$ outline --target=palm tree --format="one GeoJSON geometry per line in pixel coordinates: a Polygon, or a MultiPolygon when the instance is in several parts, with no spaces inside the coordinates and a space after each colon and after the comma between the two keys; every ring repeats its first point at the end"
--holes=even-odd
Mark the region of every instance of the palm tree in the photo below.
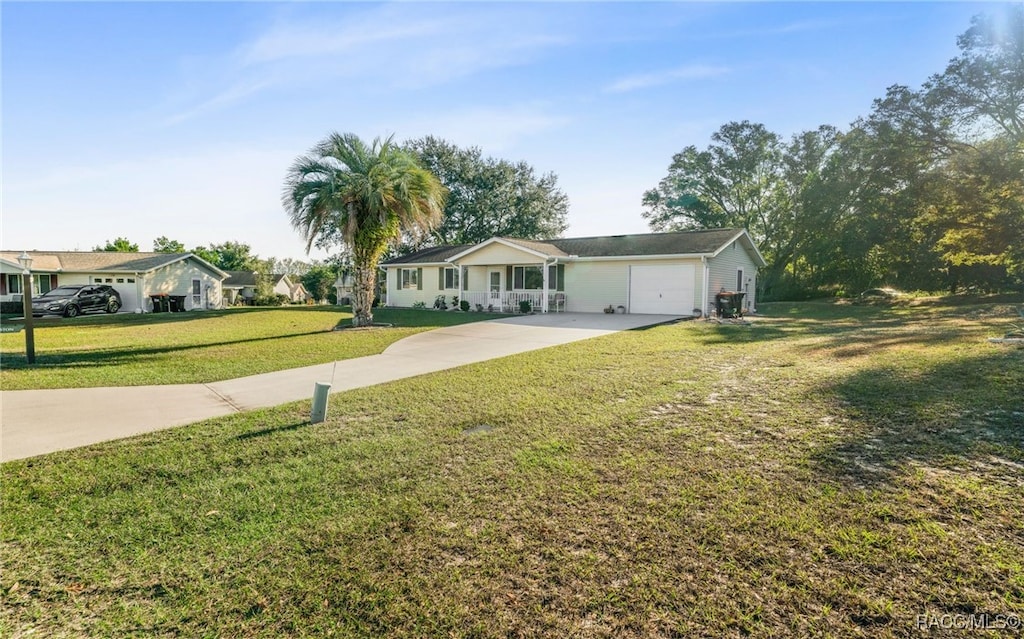
{"type": "Polygon", "coordinates": [[[435,176],[420,166],[415,157],[393,144],[390,137],[382,142],[378,138],[368,147],[357,135],[333,133],[314,147],[308,154],[298,157],[286,175],[283,202],[292,224],[307,240],[307,253],[316,240],[322,245],[340,242],[351,250],[355,275],[353,290],[353,325],[358,326],[372,325],[372,308],[378,264],[389,244],[399,241],[404,233],[422,237],[441,222],[447,192],[435,176]]]}

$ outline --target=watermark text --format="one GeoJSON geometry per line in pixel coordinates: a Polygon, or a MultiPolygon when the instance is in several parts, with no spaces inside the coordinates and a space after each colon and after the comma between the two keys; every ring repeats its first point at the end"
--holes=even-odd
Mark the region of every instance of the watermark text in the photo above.
{"type": "Polygon", "coordinates": [[[934,629],[953,630],[1018,630],[1024,627],[1021,616],[1013,614],[972,613],[974,614],[918,614],[915,618],[915,628],[922,630],[934,629]]]}

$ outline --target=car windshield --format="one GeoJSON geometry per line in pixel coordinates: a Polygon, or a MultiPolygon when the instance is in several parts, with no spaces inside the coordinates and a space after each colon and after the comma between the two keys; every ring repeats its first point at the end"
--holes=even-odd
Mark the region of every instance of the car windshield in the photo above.
{"type": "Polygon", "coordinates": [[[42,298],[54,298],[65,297],[73,295],[80,291],[84,287],[80,286],[61,286],[53,289],[37,297],[42,298]]]}

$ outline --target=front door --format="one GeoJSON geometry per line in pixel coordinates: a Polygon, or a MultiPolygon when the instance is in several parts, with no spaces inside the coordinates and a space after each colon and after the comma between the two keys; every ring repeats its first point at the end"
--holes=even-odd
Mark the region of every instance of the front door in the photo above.
{"type": "Polygon", "coordinates": [[[499,270],[491,270],[488,277],[489,289],[489,305],[500,311],[502,304],[502,272],[499,270]]]}

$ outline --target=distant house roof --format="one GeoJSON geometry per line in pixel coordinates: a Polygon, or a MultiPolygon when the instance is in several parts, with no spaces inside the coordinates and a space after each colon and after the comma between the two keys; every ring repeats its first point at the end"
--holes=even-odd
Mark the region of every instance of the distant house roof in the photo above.
{"type": "MultiPolygon", "coordinates": [[[[33,258],[32,270],[38,272],[76,272],[81,273],[104,272],[149,272],[185,260],[194,260],[213,272],[226,278],[228,274],[199,257],[191,253],[124,252],[44,251],[26,251],[33,258]]],[[[16,264],[21,252],[0,251],[0,259],[16,264]]]]}
{"type": "Polygon", "coordinates": [[[637,256],[684,255],[714,255],[736,239],[745,238],[763,266],[763,260],[747,233],[741,229],[713,229],[659,233],[568,238],[559,238],[547,240],[526,240],[515,238],[494,238],[477,245],[445,246],[428,248],[390,261],[384,265],[439,263],[453,257],[468,253],[486,244],[498,242],[519,246],[532,252],[551,258],[607,258],[637,256]]]}

